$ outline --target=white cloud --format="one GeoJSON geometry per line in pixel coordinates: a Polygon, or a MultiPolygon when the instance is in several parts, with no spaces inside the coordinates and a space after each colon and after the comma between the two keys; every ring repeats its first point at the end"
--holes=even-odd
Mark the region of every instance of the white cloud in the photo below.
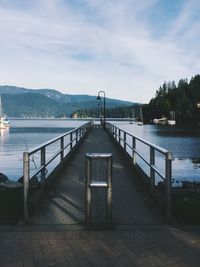
{"type": "Polygon", "coordinates": [[[157,25],[150,22],[149,13],[156,5],[158,1],[152,0],[141,1],[135,0],[126,0],[122,1],[116,0],[107,1],[103,0],[94,0],[76,1],[76,6],[73,2],[61,0],[36,0],[32,6],[25,9],[11,5],[7,6],[0,1],[0,84],[12,84],[35,88],[47,87],[55,88],[67,93],[82,93],[95,94],[99,89],[104,89],[109,97],[113,97],[147,102],[152,97],[159,86],[165,80],[176,80],[193,75],[199,71],[199,46],[194,44],[199,42],[198,31],[200,24],[199,18],[195,17],[197,7],[194,11],[194,0],[190,5],[186,4],[181,10],[177,17],[171,18],[170,27],[159,37],[154,35],[157,25]]]}

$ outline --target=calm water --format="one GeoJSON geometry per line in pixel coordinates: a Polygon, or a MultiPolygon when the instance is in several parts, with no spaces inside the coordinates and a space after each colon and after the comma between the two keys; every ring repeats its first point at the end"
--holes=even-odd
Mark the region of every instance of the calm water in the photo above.
{"type": "MultiPolygon", "coordinates": [[[[0,172],[5,174],[11,179],[16,180],[22,176],[23,156],[23,152],[35,147],[72,129],[86,122],[75,121],[57,120],[53,119],[51,120],[11,120],[11,128],[4,130],[5,129],[0,130],[0,172]]],[[[31,160],[32,169],[39,166],[38,159],[39,161],[39,156],[35,155],[31,160]]],[[[49,146],[49,154],[55,151],[54,146],[49,146]]]]}
{"type": "MultiPolygon", "coordinates": [[[[171,151],[173,155],[173,171],[174,185],[179,185],[183,180],[200,181],[200,129],[163,126],[149,125],[139,126],[125,122],[112,122],[119,127],[135,135],[143,138],[151,142],[171,151]]],[[[57,120],[54,119],[50,120],[11,120],[12,127],[6,131],[1,129],[0,136],[0,172],[4,173],[11,179],[17,180],[18,178],[22,176],[22,154],[23,152],[70,130],[86,122],[76,121],[57,120]]],[[[156,155],[156,162],[162,170],[162,167],[164,170],[164,162],[161,155],[156,155]]],[[[142,151],[144,156],[148,159],[149,153],[141,144],[137,144],[138,148],[142,151]]],[[[32,159],[32,168],[34,171],[34,165],[39,166],[37,154],[34,159],[32,159]]],[[[55,150],[55,147],[50,147],[48,152],[51,153],[55,150]]],[[[147,166],[143,166],[147,173],[148,171],[147,166]]],[[[140,163],[139,157],[138,162],[140,163]]]]}
{"type": "MultiPolygon", "coordinates": [[[[126,131],[147,140],[168,150],[172,152],[173,158],[172,167],[172,171],[174,182],[174,186],[178,186],[181,185],[181,181],[189,180],[192,181],[200,181],[200,128],[184,128],[171,126],[153,125],[148,125],[140,126],[123,122],[122,124],[121,122],[117,123],[115,121],[115,125],[116,125],[126,131]]],[[[157,164],[161,169],[164,168],[164,162],[160,155],[156,155],[157,160],[157,164]]],[[[149,153],[140,143],[138,145],[144,153],[143,155],[148,158],[149,153]]],[[[148,173],[148,168],[146,168],[148,173]]]]}

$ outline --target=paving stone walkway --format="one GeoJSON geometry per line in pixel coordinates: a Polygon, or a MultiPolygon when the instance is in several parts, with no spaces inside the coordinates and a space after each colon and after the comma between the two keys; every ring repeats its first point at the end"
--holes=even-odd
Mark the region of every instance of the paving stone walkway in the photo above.
{"type": "Polygon", "coordinates": [[[187,228],[189,229],[174,228],[167,226],[153,226],[135,227],[135,230],[127,231],[92,231],[55,229],[46,227],[40,228],[30,226],[22,228],[18,227],[8,230],[0,228],[0,267],[46,267],[50,266],[59,267],[65,267],[69,266],[74,267],[78,266],[82,267],[87,266],[122,266],[124,267],[129,266],[148,267],[152,266],[157,267],[162,267],[166,266],[175,267],[200,267],[200,228],[187,228]]]}

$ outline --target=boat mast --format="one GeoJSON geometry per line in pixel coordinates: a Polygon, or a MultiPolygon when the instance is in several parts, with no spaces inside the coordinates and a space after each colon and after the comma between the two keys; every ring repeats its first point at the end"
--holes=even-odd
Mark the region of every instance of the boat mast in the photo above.
{"type": "Polygon", "coordinates": [[[0,97],[0,117],[4,116],[3,115],[2,103],[1,96],[0,97]]]}
{"type": "Polygon", "coordinates": [[[140,119],[143,124],[143,116],[142,111],[142,107],[140,107],[140,119]]]}

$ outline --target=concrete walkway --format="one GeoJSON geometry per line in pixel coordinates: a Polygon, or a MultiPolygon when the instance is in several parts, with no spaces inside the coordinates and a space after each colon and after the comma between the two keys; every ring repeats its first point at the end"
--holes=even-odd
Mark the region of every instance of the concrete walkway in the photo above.
{"type": "MultiPolygon", "coordinates": [[[[84,181],[85,175],[85,153],[92,152],[96,152],[113,153],[113,227],[119,226],[154,224],[159,224],[163,223],[161,216],[154,207],[150,207],[147,196],[143,196],[138,190],[135,181],[134,173],[126,162],[123,155],[119,151],[112,141],[108,134],[101,128],[93,127],[89,134],[74,156],[63,169],[61,177],[57,179],[58,183],[54,187],[45,199],[43,205],[36,215],[32,219],[33,224],[45,225],[76,224],[84,224],[84,203],[85,185],[84,181]]],[[[104,223],[105,213],[105,189],[99,189],[93,192],[92,199],[93,208],[92,213],[93,215],[93,223],[100,224],[104,223]]],[[[102,171],[106,169],[103,162],[94,164],[93,172],[95,179],[105,177],[105,173],[102,171]]]]}

